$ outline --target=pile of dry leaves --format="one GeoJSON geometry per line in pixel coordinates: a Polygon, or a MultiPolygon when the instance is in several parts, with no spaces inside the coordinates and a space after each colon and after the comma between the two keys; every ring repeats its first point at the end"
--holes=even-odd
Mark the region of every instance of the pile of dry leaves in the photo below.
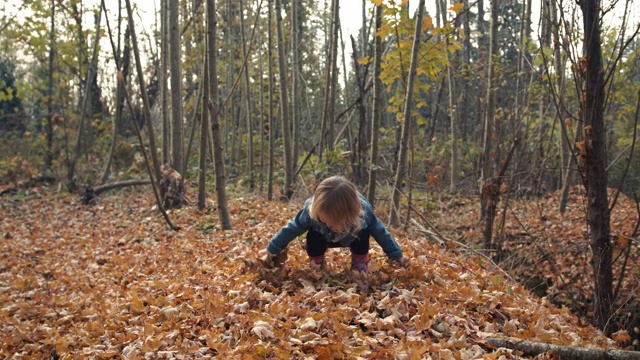
{"type": "Polygon", "coordinates": [[[512,337],[569,346],[615,348],[617,344],[569,312],[529,293],[482,258],[448,249],[419,236],[393,232],[407,255],[413,259],[409,269],[398,268],[387,262],[378,245],[373,245],[371,271],[367,278],[347,271],[348,252],[338,249],[328,252],[328,270],[311,268],[299,240],[290,245],[289,259],[283,269],[268,270],[256,265],[255,254],[296,211],[297,205],[266,201],[258,197],[236,198],[230,202],[234,231],[220,231],[214,206],[202,215],[193,206],[171,211],[170,216],[181,232],[171,232],[153,207],[150,198],[126,190],[115,196],[105,196],[92,206],[84,206],[71,197],[40,193],[0,198],[0,358],[95,358],[154,359],[226,357],[236,359],[275,358],[312,359],[439,359],[516,358],[519,352],[490,346],[487,337],[512,337]]]}

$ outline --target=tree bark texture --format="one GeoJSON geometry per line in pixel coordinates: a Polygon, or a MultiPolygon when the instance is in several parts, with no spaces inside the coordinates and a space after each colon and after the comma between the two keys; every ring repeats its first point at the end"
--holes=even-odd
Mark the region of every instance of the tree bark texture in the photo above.
{"type": "Polygon", "coordinates": [[[171,138],[169,110],[169,105],[168,96],[169,92],[168,83],[169,57],[169,52],[168,9],[168,4],[169,0],[161,0],[161,10],[160,14],[161,18],[161,45],[160,54],[161,62],[158,77],[160,85],[161,107],[162,129],[162,163],[168,163],[169,161],[171,138]]]}
{"type": "Polygon", "coordinates": [[[207,49],[208,59],[209,90],[210,98],[206,101],[206,105],[210,107],[211,124],[214,150],[214,165],[216,184],[216,191],[218,203],[218,213],[223,230],[229,230],[232,228],[230,216],[227,203],[224,158],[219,118],[218,95],[216,44],[216,13],[215,0],[207,0],[207,49]]]}
{"type": "Polygon", "coordinates": [[[274,136],[275,134],[273,109],[274,91],[273,56],[272,23],[273,16],[272,11],[273,7],[272,0],[268,0],[268,28],[267,32],[268,40],[268,51],[267,49],[268,63],[269,91],[268,96],[268,119],[267,124],[268,128],[269,146],[268,173],[267,197],[270,201],[273,199],[274,151],[275,141],[274,136]]]}
{"type": "MultiPolygon", "coordinates": [[[[98,50],[101,19],[102,17],[102,7],[100,7],[98,14],[96,17],[96,28],[94,41],[92,55],[87,72],[84,94],[81,103],[79,124],[76,136],[76,140],[72,157],[68,167],[67,179],[71,190],[75,188],[75,180],[74,182],[75,169],[81,150],[81,145],[84,134],[84,126],[88,108],[89,100],[92,94],[91,87],[93,75],[96,69],[98,58],[98,50]]],[[[89,111],[90,117],[91,118],[92,111],[89,111]]]]}
{"type": "Polygon", "coordinates": [[[608,182],[606,143],[606,131],[604,123],[605,73],[603,66],[600,22],[601,0],[584,0],[579,3],[582,9],[584,25],[584,48],[586,53],[585,86],[585,94],[583,112],[585,119],[585,135],[584,139],[586,150],[584,167],[588,200],[587,217],[592,255],[592,265],[594,269],[594,324],[608,334],[613,299],[612,292],[612,248],[610,238],[610,211],[608,207],[607,180],[608,182]]]}
{"type": "Polygon", "coordinates": [[[301,1],[293,1],[291,6],[292,12],[292,41],[291,45],[292,51],[292,114],[291,122],[293,140],[292,143],[292,170],[297,168],[298,150],[300,143],[301,106],[302,102],[301,83],[302,69],[302,65],[300,60],[301,56],[301,40],[302,36],[301,1]]]}
{"type": "Polygon", "coordinates": [[[399,224],[399,217],[400,189],[405,178],[405,173],[407,158],[407,152],[409,137],[410,121],[412,121],[413,98],[413,94],[420,43],[422,23],[423,20],[425,0],[420,0],[419,2],[415,28],[410,67],[408,77],[404,107],[402,130],[402,136],[400,142],[400,149],[398,159],[398,164],[395,176],[394,186],[389,221],[390,224],[396,226],[399,224]]]}
{"type": "Polygon", "coordinates": [[[337,36],[337,32],[333,30],[336,26],[335,21],[337,11],[338,0],[331,0],[331,6],[329,26],[325,29],[328,34],[326,45],[325,77],[324,96],[323,101],[322,120],[320,138],[320,145],[318,155],[320,160],[322,159],[325,148],[330,149],[333,145],[329,134],[329,130],[332,116],[331,109],[331,100],[332,74],[335,69],[335,64],[337,57],[334,57],[334,54],[337,50],[337,46],[334,49],[334,43],[337,45],[337,39],[333,40],[337,36]]]}
{"type": "MultiPolygon", "coordinates": [[[[110,174],[117,143],[117,135],[121,132],[124,106],[124,87],[128,80],[130,64],[130,55],[131,51],[129,26],[126,26],[124,37],[124,49],[120,50],[120,41],[118,44],[118,48],[113,51],[117,67],[121,69],[121,73],[123,78],[123,82],[118,81],[116,85],[115,98],[115,114],[113,122],[113,134],[108,158],[101,180],[105,184],[110,174]]],[[[105,16],[110,41],[113,45],[112,33],[109,25],[109,18],[105,16]]],[[[104,0],[101,1],[104,13],[106,13],[106,5],[104,0]]],[[[119,10],[118,22],[121,22],[121,14],[119,10]]]]}
{"type": "Polygon", "coordinates": [[[378,145],[380,121],[382,110],[382,100],[383,90],[382,83],[380,79],[382,52],[382,39],[377,34],[382,25],[382,5],[377,5],[375,9],[375,15],[374,52],[374,69],[373,80],[374,84],[373,97],[373,108],[371,132],[370,159],[369,179],[368,184],[368,199],[372,206],[375,207],[375,201],[378,154],[378,145]]]}
{"type": "Polygon", "coordinates": [[[357,146],[354,159],[354,173],[355,183],[360,186],[364,186],[367,160],[367,151],[369,148],[367,138],[367,121],[365,101],[366,97],[365,84],[366,71],[361,71],[362,66],[358,63],[357,50],[355,38],[352,35],[350,38],[351,42],[354,68],[358,92],[358,97],[356,100],[356,108],[358,112],[359,126],[357,146]]]}
{"type": "Polygon", "coordinates": [[[483,160],[481,188],[481,198],[482,214],[485,226],[483,231],[484,249],[492,249],[492,235],[496,204],[492,203],[490,199],[492,194],[500,190],[494,188],[494,182],[491,180],[495,177],[493,164],[495,157],[493,146],[496,87],[496,76],[493,66],[494,58],[498,56],[498,22],[499,0],[491,0],[490,48],[488,61],[487,92],[487,106],[485,119],[484,123],[483,160]]]}
{"type": "Polygon", "coordinates": [[[208,126],[209,110],[208,102],[209,98],[209,78],[208,63],[209,59],[207,54],[204,66],[204,75],[202,83],[202,105],[200,137],[199,177],[198,204],[198,208],[201,212],[205,208],[206,204],[206,156],[208,147],[207,144],[207,137],[209,130],[208,126]]]}
{"type": "Polygon", "coordinates": [[[55,28],[55,12],[56,2],[55,0],[51,0],[51,18],[49,46],[48,83],[48,97],[47,101],[48,113],[45,129],[46,135],[46,147],[44,159],[44,171],[47,172],[51,170],[53,155],[53,95],[54,61],[56,53],[55,28]]]}
{"type": "Polygon", "coordinates": [[[169,17],[170,47],[170,64],[171,102],[172,115],[171,124],[171,137],[172,167],[184,175],[185,170],[183,150],[184,145],[183,122],[182,95],[182,84],[181,35],[179,23],[179,0],[169,0],[169,17]]]}
{"type": "MultiPolygon", "coordinates": [[[[244,77],[245,91],[245,110],[246,118],[247,140],[247,170],[249,173],[249,186],[252,191],[255,186],[254,159],[253,136],[253,130],[252,115],[253,113],[251,103],[251,88],[249,80],[249,68],[248,64],[249,58],[248,53],[251,49],[247,49],[245,34],[243,4],[244,0],[239,0],[240,10],[241,38],[243,57],[247,63],[245,64],[243,73],[244,77]]],[[[256,9],[259,13],[260,8],[256,9]]]]}
{"type": "Polygon", "coordinates": [[[537,342],[528,341],[514,338],[501,339],[495,338],[486,338],[487,343],[498,348],[507,348],[522,351],[524,356],[535,356],[546,353],[551,351],[564,360],[635,360],[640,359],[640,352],[617,350],[563,346],[537,342]]]}
{"type": "Polygon", "coordinates": [[[284,146],[285,176],[283,195],[288,199],[292,196],[293,192],[292,186],[293,178],[291,136],[288,112],[289,107],[288,103],[287,84],[287,69],[285,63],[285,57],[284,40],[282,18],[282,0],[276,0],[276,24],[278,51],[279,77],[280,87],[280,113],[284,146]]]}
{"type": "Polygon", "coordinates": [[[140,89],[143,105],[143,110],[144,120],[147,126],[151,157],[153,164],[154,173],[158,182],[161,177],[161,175],[159,166],[155,134],[153,126],[148,94],[145,83],[143,70],[139,52],[133,14],[131,7],[130,0],[126,0],[128,22],[131,34],[132,47],[135,59],[138,82],[140,89]]]}

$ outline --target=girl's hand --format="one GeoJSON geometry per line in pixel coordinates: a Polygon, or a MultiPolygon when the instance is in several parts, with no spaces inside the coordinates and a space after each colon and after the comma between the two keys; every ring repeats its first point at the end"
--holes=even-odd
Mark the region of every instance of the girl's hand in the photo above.
{"type": "Polygon", "coordinates": [[[264,249],[258,252],[258,259],[264,266],[269,268],[282,265],[286,261],[288,257],[286,249],[281,252],[277,254],[271,254],[268,250],[264,249]]]}
{"type": "Polygon", "coordinates": [[[269,267],[269,268],[273,266],[273,255],[265,249],[258,251],[258,259],[265,267],[269,267]]]}
{"type": "Polygon", "coordinates": [[[405,268],[409,266],[410,262],[410,259],[408,257],[404,256],[397,261],[399,265],[405,268]]]}

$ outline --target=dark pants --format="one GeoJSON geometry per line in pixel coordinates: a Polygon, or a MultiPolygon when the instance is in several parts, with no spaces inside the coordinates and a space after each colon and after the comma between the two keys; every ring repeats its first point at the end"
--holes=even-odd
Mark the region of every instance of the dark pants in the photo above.
{"type": "MultiPolygon", "coordinates": [[[[310,257],[322,256],[328,248],[343,247],[338,243],[330,242],[320,233],[309,229],[306,236],[306,251],[310,257]]],[[[366,230],[361,230],[357,235],[357,239],[352,242],[349,246],[352,254],[360,255],[364,255],[368,254],[370,233],[366,230]]]]}

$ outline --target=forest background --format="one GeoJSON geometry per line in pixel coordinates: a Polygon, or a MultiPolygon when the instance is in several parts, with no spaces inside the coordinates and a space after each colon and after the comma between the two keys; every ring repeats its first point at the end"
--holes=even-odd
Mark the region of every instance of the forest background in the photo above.
{"type": "Polygon", "coordinates": [[[640,163],[636,144],[640,102],[639,23],[633,2],[496,1],[456,2],[437,1],[427,9],[424,2],[363,1],[359,30],[354,34],[344,33],[339,1],[258,1],[162,0],[151,25],[130,2],[26,1],[4,3],[0,27],[0,135],[2,139],[0,166],[3,197],[24,195],[24,191],[47,182],[54,189],[80,194],[88,204],[104,191],[117,187],[149,184],[168,226],[177,230],[165,209],[197,203],[200,210],[215,208],[222,230],[234,227],[227,202],[248,192],[295,203],[309,195],[315,183],[328,175],[343,174],[355,182],[392,226],[414,227],[442,243],[454,239],[482,253],[538,294],[587,318],[607,334],[625,329],[638,340],[640,271],[638,250],[640,163]],[[539,211],[541,203],[557,208],[557,219],[578,208],[583,219],[572,223],[564,221],[555,234],[537,233],[532,221],[552,221],[539,211]],[[437,227],[429,219],[464,216],[465,225],[454,221],[437,227]]]}

